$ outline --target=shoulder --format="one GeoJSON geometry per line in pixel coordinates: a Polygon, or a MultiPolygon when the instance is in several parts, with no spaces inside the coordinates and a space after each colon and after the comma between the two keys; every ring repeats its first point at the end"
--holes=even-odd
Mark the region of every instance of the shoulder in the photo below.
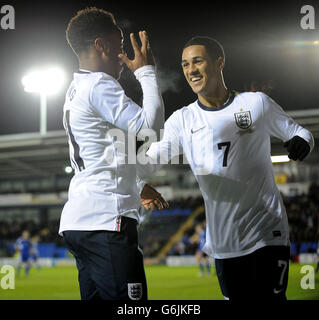
{"type": "Polygon", "coordinates": [[[235,100],[238,99],[238,100],[242,99],[252,101],[258,102],[262,102],[265,99],[269,98],[265,93],[261,92],[238,92],[236,91],[234,92],[235,96],[235,100]]]}
{"type": "Polygon", "coordinates": [[[240,92],[235,95],[234,103],[238,102],[240,105],[244,105],[248,106],[253,109],[258,110],[263,111],[267,105],[272,104],[273,100],[266,94],[262,92],[240,92]]]}
{"type": "Polygon", "coordinates": [[[99,86],[108,88],[117,87],[121,87],[120,83],[114,78],[111,76],[105,73],[101,72],[95,72],[90,75],[90,81],[92,85],[93,88],[99,87],[99,86]]]}
{"type": "Polygon", "coordinates": [[[196,111],[198,107],[197,106],[197,100],[194,102],[190,103],[190,104],[179,109],[175,111],[172,115],[175,117],[183,118],[184,119],[192,116],[196,111]]]}
{"type": "Polygon", "coordinates": [[[118,81],[116,79],[109,75],[105,73],[101,72],[98,72],[91,74],[90,85],[89,83],[90,93],[90,100],[93,105],[95,100],[100,101],[105,99],[105,97],[114,98],[118,99],[120,94],[121,96],[122,92],[124,92],[122,87],[118,81]]]}
{"type": "Polygon", "coordinates": [[[85,74],[75,73],[74,74],[74,79],[72,83],[74,85],[84,91],[90,91],[94,90],[98,91],[103,90],[107,90],[113,88],[121,88],[121,86],[117,80],[111,76],[105,73],[101,72],[93,72],[85,74]]]}
{"type": "Polygon", "coordinates": [[[178,126],[180,127],[184,122],[191,118],[195,111],[194,110],[196,102],[194,102],[186,106],[185,106],[173,112],[171,116],[167,119],[166,123],[171,125],[178,126]]]}

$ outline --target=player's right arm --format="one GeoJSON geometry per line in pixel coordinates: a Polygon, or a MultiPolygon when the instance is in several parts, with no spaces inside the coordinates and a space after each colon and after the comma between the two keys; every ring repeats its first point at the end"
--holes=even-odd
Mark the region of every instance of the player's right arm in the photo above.
{"type": "Polygon", "coordinates": [[[164,133],[162,139],[158,142],[152,143],[150,147],[146,153],[146,155],[152,159],[152,161],[158,164],[166,164],[175,157],[183,153],[182,140],[182,133],[181,135],[182,130],[180,126],[181,121],[179,119],[179,111],[175,111],[167,120],[164,125],[164,133]]]}
{"type": "Polygon", "coordinates": [[[162,139],[158,142],[153,142],[150,146],[146,153],[146,158],[148,158],[149,163],[145,165],[137,163],[137,172],[138,176],[137,183],[141,196],[141,203],[147,210],[150,206],[153,211],[156,206],[160,210],[168,207],[168,203],[166,201],[157,191],[147,184],[144,180],[140,179],[141,175],[145,177],[150,176],[150,172],[154,172],[160,169],[161,165],[169,162],[173,158],[182,153],[182,148],[180,134],[179,124],[177,112],[176,112],[165,122],[164,129],[164,134],[162,139]]]}
{"type": "Polygon", "coordinates": [[[123,60],[134,74],[141,85],[143,93],[143,108],[141,108],[131,99],[127,97],[121,85],[113,78],[109,76],[102,77],[92,88],[90,98],[92,107],[100,113],[104,120],[123,130],[135,133],[138,137],[145,138],[140,129],[153,129],[159,136],[159,131],[164,127],[164,105],[159,87],[155,70],[154,62],[149,45],[146,32],[140,32],[140,37],[142,44],[141,49],[137,44],[134,35],[131,33],[131,40],[135,56],[133,60],[128,59],[124,54],[120,54],[119,58],[123,60]]]}

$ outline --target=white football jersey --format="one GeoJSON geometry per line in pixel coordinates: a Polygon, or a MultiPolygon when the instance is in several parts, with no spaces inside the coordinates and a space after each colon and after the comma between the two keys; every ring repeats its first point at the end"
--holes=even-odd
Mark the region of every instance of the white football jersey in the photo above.
{"type": "Polygon", "coordinates": [[[109,75],[102,72],[91,72],[81,70],[74,74],[74,78],[67,92],[63,111],[64,115],[63,121],[68,137],[71,163],[75,173],[70,183],[67,201],[63,209],[60,222],[59,234],[67,230],[106,230],[119,231],[121,218],[122,215],[137,219],[140,202],[140,197],[137,183],[136,164],[128,164],[126,144],[129,134],[139,135],[139,131],[143,128],[151,128],[157,130],[164,127],[164,107],[157,80],[154,66],[149,65],[137,69],[134,73],[141,85],[143,93],[143,109],[126,96],[119,82],[109,75]],[[124,135],[124,139],[117,139],[116,132],[124,135]]]}
{"type": "Polygon", "coordinates": [[[270,148],[270,136],[286,141],[297,135],[305,139],[312,149],[314,144],[311,133],[299,125],[284,112],[279,105],[266,95],[260,92],[256,93],[248,92],[238,94],[233,92],[228,102],[219,108],[207,108],[197,101],[173,113],[171,117],[165,122],[163,138],[160,142],[153,143],[147,153],[148,156],[159,161],[167,161],[182,153],[184,153],[197,180],[204,199],[207,223],[206,230],[206,242],[204,248],[205,253],[220,259],[236,257],[248,254],[266,245],[289,245],[289,231],[287,217],[282,199],[275,183],[272,166],[270,148]]]}

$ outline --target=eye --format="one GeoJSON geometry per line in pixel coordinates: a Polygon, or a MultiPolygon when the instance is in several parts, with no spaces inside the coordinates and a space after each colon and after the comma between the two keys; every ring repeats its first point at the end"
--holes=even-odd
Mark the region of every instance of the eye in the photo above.
{"type": "Polygon", "coordinates": [[[189,66],[189,63],[182,63],[182,68],[187,68],[185,67],[189,66]]]}

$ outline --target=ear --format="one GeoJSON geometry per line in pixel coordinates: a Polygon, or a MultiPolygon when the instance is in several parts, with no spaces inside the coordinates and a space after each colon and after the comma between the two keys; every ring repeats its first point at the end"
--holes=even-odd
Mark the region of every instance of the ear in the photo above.
{"type": "Polygon", "coordinates": [[[94,42],[94,46],[96,50],[97,50],[99,54],[103,54],[102,53],[108,54],[110,49],[109,48],[108,44],[107,43],[104,39],[100,38],[96,38],[94,42]]]}
{"type": "Polygon", "coordinates": [[[225,62],[223,58],[221,57],[220,56],[217,60],[217,65],[221,71],[222,69],[223,71],[224,65],[225,67],[225,62]]]}

